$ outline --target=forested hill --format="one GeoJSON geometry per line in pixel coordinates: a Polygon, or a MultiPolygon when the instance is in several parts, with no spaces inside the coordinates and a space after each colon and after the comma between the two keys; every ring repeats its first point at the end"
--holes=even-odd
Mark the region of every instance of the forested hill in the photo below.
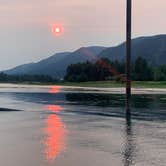
{"type": "MultiPolygon", "coordinates": [[[[2,71],[4,72],[11,75],[22,75],[26,74],[31,75],[40,74],[47,75],[58,78],[62,78],[65,76],[67,67],[72,64],[74,64],[80,62],[86,62],[87,60],[91,62],[95,62],[98,58],[105,57],[111,60],[112,61],[118,60],[119,61],[124,61],[125,59],[125,43],[123,43],[115,47],[111,47],[109,48],[97,46],[95,47],[83,47],[73,52],[58,53],[46,59],[39,61],[41,62],[27,64],[18,66],[12,69],[6,71],[2,71]]],[[[157,66],[164,64],[166,64],[166,35],[156,35],[158,36],[144,37],[140,37],[132,40],[132,60],[134,61],[139,57],[141,57],[145,59],[150,65],[157,66]]]]}
{"type": "Polygon", "coordinates": [[[40,61],[36,63],[32,63],[21,65],[9,70],[3,71],[5,73],[11,75],[26,75],[24,74],[33,75],[48,75],[52,77],[61,78],[63,78],[66,72],[67,67],[71,64],[75,63],[88,61],[92,61],[96,55],[100,54],[103,49],[105,49],[105,47],[95,46],[93,47],[87,47],[81,48],[73,52],[71,52],[57,53],[50,57],[40,61]],[[92,56],[88,54],[89,53],[93,54],[92,55],[92,56]]]}
{"type": "MultiPolygon", "coordinates": [[[[147,60],[147,62],[151,65],[159,65],[166,64],[166,35],[156,35],[158,36],[144,37],[140,37],[132,40],[132,60],[134,61],[139,57],[141,57],[147,60]]],[[[121,61],[125,60],[125,43],[122,43],[122,44],[115,47],[108,48],[102,51],[99,57],[104,57],[108,58],[113,61],[116,60],[121,61]]]]}

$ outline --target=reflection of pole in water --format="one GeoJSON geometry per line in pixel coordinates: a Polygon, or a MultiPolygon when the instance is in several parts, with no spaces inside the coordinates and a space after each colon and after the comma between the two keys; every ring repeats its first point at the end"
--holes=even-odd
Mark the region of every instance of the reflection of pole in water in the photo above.
{"type": "Polygon", "coordinates": [[[133,160],[134,150],[135,146],[133,140],[133,133],[132,128],[131,115],[132,114],[128,113],[126,115],[126,119],[125,134],[125,140],[126,138],[123,152],[123,160],[124,166],[128,166],[132,165],[133,160]]]}

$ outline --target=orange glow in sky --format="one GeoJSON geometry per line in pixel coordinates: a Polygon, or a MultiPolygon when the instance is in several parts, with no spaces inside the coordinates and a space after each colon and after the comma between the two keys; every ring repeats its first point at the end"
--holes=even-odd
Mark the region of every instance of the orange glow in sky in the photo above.
{"type": "Polygon", "coordinates": [[[52,31],[53,35],[58,36],[60,36],[64,34],[64,28],[62,24],[63,23],[56,23],[52,25],[52,31]]]}

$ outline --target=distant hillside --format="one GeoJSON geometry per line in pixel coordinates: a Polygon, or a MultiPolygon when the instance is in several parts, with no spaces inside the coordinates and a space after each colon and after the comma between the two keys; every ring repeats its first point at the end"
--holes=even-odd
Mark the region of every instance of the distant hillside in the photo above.
{"type": "MultiPolygon", "coordinates": [[[[58,78],[63,78],[66,72],[68,65],[80,62],[90,61],[93,62],[97,60],[95,59],[102,57],[106,57],[113,61],[115,60],[124,61],[125,59],[125,43],[123,43],[115,47],[113,47],[107,48],[98,46],[90,47],[83,47],[73,52],[58,53],[48,58],[36,63],[25,64],[3,72],[13,75],[32,74],[32,75],[37,74],[42,74],[47,75],[58,78]]],[[[149,63],[153,65],[157,65],[166,64],[166,35],[157,35],[159,36],[143,37],[137,38],[132,40],[132,59],[133,61],[138,57],[140,56],[146,59],[149,63]]]]}
{"type": "Polygon", "coordinates": [[[94,57],[101,53],[105,47],[93,46],[95,47],[84,47],[77,50],[73,52],[58,53],[46,59],[40,61],[36,63],[32,63],[21,65],[9,70],[4,71],[6,74],[13,75],[33,74],[40,74],[49,75],[53,77],[59,78],[63,78],[67,69],[68,65],[80,62],[84,62],[88,60],[91,61],[95,58],[94,57]]]}
{"type": "Polygon", "coordinates": [[[59,71],[58,67],[60,67],[59,64],[59,62],[63,60],[67,55],[71,54],[68,52],[64,52],[66,53],[58,53],[46,59],[40,61],[36,63],[32,63],[21,65],[9,70],[5,71],[3,71],[7,74],[11,75],[15,75],[32,74],[40,74],[49,75],[54,77],[58,77],[59,73],[59,71]]]}
{"type": "MultiPolygon", "coordinates": [[[[143,37],[137,38],[132,40],[132,60],[134,61],[136,58],[140,56],[146,59],[149,63],[149,64],[156,65],[166,64],[166,35],[159,35],[157,36],[147,37],[143,37]]],[[[121,61],[125,60],[125,43],[115,47],[108,48],[102,51],[99,57],[106,57],[113,61],[115,60],[119,60],[121,61]]]]}

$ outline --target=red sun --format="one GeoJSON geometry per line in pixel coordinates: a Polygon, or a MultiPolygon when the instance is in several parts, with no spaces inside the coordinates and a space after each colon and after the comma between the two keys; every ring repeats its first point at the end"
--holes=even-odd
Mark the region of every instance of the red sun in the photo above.
{"type": "Polygon", "coordinates": [[[52,25],[52,31],[53,35],[58,36],[60,36],[64,34],[64,28],[62,24],[60,23],[56,23],[52,25]]]}

